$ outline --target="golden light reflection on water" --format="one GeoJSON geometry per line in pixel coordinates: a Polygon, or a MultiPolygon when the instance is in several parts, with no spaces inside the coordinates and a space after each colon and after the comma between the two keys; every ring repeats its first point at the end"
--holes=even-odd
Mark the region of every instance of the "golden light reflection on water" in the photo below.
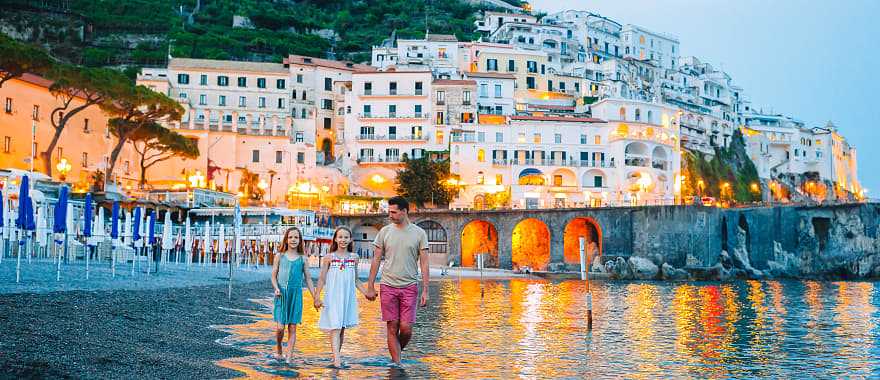
{"type": "MultiPolygon", "coordinates": [[[[586,331],[585,283],[581,281],[554,281],[521,279],[506,281],[448,280],[431,283],[432,305],[419,311],[414,337],[404,356],[407,376],[446,379],[477,378],[573,378],[596,377],[655,378],[684,377],[719,378],[738,377],[871,377],[879,366],[877,304],[874,283],[824,283],[786,281],[676,284],[660,283],[593,283],[594,331],[586,331]]],[[[383,324],[379,319],[379,302],[360,301],[361,326],[347,332],[343,353],[351,367],[341,370],[330,369],[329,347],[326,335],[316,327],[317,315],[312,309],[305,309],[297,340],[298,359],[292,367],[269,360],[274,342],[269,299],[262,299],[246,324],[218,327],[233,334],[223,342],[253,352],[250,356],[219,361],[217,365],[242,371],[245,377],[260,378],[302,377],[387,378],[402,374],[388,368],[383,324]]],[[[312,303],[306,291],[305,303],[312,303]]]]}

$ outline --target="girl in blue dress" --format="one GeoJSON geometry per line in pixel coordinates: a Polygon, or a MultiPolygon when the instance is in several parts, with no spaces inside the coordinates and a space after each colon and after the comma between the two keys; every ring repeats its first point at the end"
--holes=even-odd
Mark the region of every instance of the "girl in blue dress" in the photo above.
{"type": "Polygon", "coordinates": [[[285,231],[279,251],[275,256],[271,279],[275,296],[274,300],[273,319],[277,322],[276,337],[276,354],[280,360],[282,353],[282,345],[285,329],[288,331],[287,361],[291,361],[296,340],[296,330],[302,319],[303,294],[302,287],[303,277],[313,298],[316,294],[305,260],[301,231],[294,226],[285,231]]]}
{"type": "Polygon", "coordinates": [[[364,294],[365,289],[357,278],[358,256],[354,253],[351,243],[352,232],[349,228],[340,226],[335,230],[331,244],[330,253],[322,258],[320,275],[316,293],[320,296],[322,289],[326,289],[322,303],[319,298],[315,297],[315,308],[322,308],[319,321],[319,328],[329,332],[333,354],[333,365],[338,368],[342,366],[341,357],[341,347],[343,343],[345,329],[358,325],[358,307],[356,289],[364,294]]]}

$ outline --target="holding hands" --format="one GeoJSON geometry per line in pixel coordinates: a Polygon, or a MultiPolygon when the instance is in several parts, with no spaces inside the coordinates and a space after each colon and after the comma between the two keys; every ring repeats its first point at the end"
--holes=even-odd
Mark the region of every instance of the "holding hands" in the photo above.
{"type": "Polygon", "coordinates": [[[323,302],[319,298],[315,298],[313,303],[316,310],[318,310],[323,306],[323,302]]]}
{"type": "Polygon", "coordinates": [[[366,299],[370,301],[374,301],[377,297],[378,295],[374,287],[372,286],[367,286],[364,292],[364,295],[366,299]]]}

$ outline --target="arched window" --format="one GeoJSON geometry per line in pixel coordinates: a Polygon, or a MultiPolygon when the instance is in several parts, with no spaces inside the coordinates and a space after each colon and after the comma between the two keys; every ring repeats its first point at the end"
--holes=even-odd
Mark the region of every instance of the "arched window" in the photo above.
{"type": "Polygon", "coordinates": [[[649,123],[653,123],[652,111],[650,110],[648,110],[647,113],[647,122],[649,123]]]}
{"type": "Polygon", "coordinates": [[[485,162],[485,153],[484,149],[478,149],[477,154],[477,158],[478,162],[485,162]]]}
{"type": "Polygon", "coordinates": [[[640,109],[636,108],[635,111],[635,121],[640,121],[641,119],[641,114],[640,109]]]}
{"type": "Polygon", "coordinates": [[[619,119],[622,120],[626,120],[626,108],[624,107],[620,107],[619,112],[619,119]]]}
{"type": "Polygon", "coordinates": [[[476,178],[476,184],[481,185],[485,183],[485,177],[483,172],[481,171],[479,171],[476,178]]]}

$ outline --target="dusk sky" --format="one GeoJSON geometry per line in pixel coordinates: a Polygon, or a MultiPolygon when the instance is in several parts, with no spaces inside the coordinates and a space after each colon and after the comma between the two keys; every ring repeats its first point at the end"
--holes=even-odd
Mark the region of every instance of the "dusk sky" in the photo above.
{"type": "Polygon", "coordinates": [[[571,1],[531,0],[534,9],[551,13],[567,9],[587,10],[610,18],[622,24],[630,23],[678,37],[683,55],[693,55],[729,73],[737,84],[743,87],[754,108],[785,114],[805,121],[810,126],[824,126],[830,119],[858,150],[859,178],[871,198],[880,198],[880,145],[880,131],[877,120],[880,115],[880,102],[876,101],[880,85],[877,71],[880,67],[880,52],[877,48],[880,35],[880,21],[875,17],[880,11],[880,1],[867,0],[819,1],[797,0],[781,0],[765,1],[668,0],[650,1],[616,0],[571,1]]]}

